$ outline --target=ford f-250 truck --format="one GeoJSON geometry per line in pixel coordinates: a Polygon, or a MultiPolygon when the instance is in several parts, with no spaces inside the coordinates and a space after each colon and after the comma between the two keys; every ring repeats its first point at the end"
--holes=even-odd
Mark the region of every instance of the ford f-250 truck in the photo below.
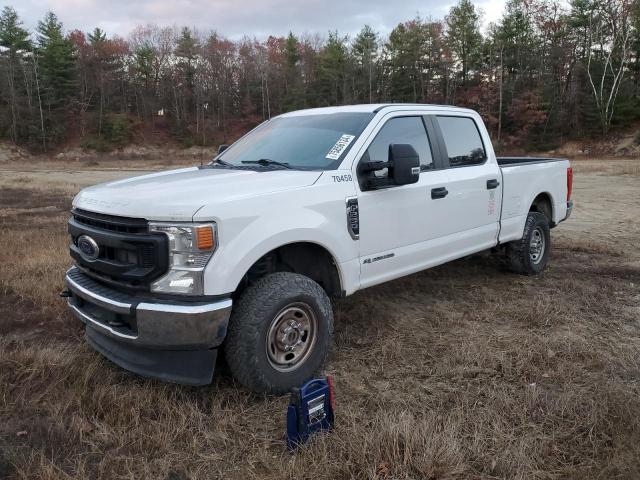
{"type": "Polygon", "coordinates": [[[524,275],[539,274],[548,262],[551,245],[550,230],[571,215],[572,171],[567,160],[531,158],[496,158],[486,128],[476,111],[446,106],[388,104],[312,109],[284,114],[264,122],[227,148],[222,145],[216,158],[206,165],[156,173],[85,188],[75,197],[68,229],[71,236],[70,253],[76,263],[66,274],[68,305],[86,325],[86,338],[91,346],[120,366],[146,376],[192,385],[211,383],[218,352],[222,351],[233,376],[252,391],[279,393],[301,384],[321,368],[329,350],[334,325],[330,297],[339,297],[487,249],[502,252],[514,271],[524,275]]]}

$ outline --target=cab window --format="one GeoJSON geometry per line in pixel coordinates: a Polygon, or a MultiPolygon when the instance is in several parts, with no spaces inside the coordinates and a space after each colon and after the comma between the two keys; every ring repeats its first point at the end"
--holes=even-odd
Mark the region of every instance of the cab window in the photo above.
{"type": "Polygon", "coordinates": [[[487,157],[480,134],[474,120],[468,117],[442,116],[437,116],[437,121],[443,137],[449,161],[450,167],[459,167],[477,165],[484,163],[487,157]]]}
{"type": "MultiPolygon", "coordinates": [[[[425,127],[422,118],[417,116],[393,118],[386,122],[366,151],[362,158],[364,162],[373,161],[388,161],[389,144],[411,144],[418,154],[420,159],[421,170],[428,170],[434,168],[432,151],[425,127]]],[[[379,177],[383,177],[387,175],[387,168],[374,173],[379,177]]]]}

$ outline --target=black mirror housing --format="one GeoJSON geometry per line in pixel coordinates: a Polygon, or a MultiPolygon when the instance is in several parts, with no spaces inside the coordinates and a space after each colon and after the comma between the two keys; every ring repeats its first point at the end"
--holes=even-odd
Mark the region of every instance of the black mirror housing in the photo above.
{"type": "Polygon", "coordinates": [[[225,151],[230,146],[227,144],[221,144],[218,149],[218,150],[217,154],[219,155],[225,151]]]}
{"type": "Polygon", "coordinates": [[[404,185],[418,182],[420,173],[420,160],[418,154],[412,145],[408,144],[391,144],[389,147],[389,155],[388,159],[389,169],[389,176],[396,185],[404,185]]]}

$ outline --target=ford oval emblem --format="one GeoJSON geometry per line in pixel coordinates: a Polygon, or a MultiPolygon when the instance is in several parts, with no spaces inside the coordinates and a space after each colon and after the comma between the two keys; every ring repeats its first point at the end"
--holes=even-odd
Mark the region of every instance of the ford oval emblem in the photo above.
{"type": "Polygon", "coordinates": [[[77,241],[77,245],[82,255],[86,260],[90,261],[94,261],[98,258],[100,251],[99,246],[94,239],[87,235],[81,235],[77,241]]]}

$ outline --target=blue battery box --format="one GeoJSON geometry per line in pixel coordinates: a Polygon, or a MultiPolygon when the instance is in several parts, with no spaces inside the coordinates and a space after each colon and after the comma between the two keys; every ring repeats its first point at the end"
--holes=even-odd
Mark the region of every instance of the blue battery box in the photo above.
{"type": "Polygon", "coordinates": [[[334,422],[334,409],[335,405],[333,385],[331,377],[310,380],[301,387],[292,389],[290,401],[287,412],[287,448],[291,451],[308,440],[312,434],[321,431],[328,431],[332,429],[334,422]]]}

